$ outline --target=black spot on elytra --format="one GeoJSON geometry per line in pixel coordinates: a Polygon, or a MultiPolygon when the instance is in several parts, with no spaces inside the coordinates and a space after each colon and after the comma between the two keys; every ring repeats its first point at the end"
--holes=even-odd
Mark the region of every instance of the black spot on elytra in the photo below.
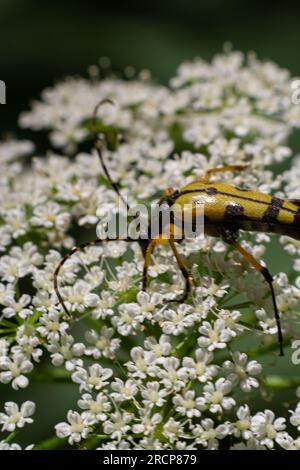
{"type": "Polygon", "coordinates": [[[279,207],[279,208],[282,207],[283,201],[283,200],[276,197],[273,197],[271,203],[272,206],[279,207]]]}
{"type": "Polygon", "coordinates": [[[250,190],[246,188],[237,187],[239,186],[234,186],[235,189],[242,192],[247,192],[250,190]]]}
{"type": "Polygon", "coordinates": [[[245,218],[244,209],[242,205],[238,204],[230,204],[228,205],[227,205],[225,213],[225,220],[231,219],[233,220],[239,218],[245,218]]]}
{"type": "Polygon", "coordinates": [[[213,187],[210,187],[206,189],[206,193],[210,195],[213,195],[218,193],[218,190],[217,189],[213,187]]]}
{"type": "Polygon", "coordinates": [[[277,221],[278,215],[282,206],[283,202],[280,198],[273,197],[262,218],[262,222],[271,223],[276,223],[277,221]]]}

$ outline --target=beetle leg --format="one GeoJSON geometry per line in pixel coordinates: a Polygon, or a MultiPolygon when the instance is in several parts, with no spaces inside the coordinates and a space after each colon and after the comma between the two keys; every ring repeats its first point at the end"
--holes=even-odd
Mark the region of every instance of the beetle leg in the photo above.
{"type": "Polygon", "coordinates": [[[183,261],[180,255],[177,250],[174,240],[171,237],[168,241],[175,257],[181,272],[185,280],[185,290],[183,296],[177,299],[170,301],[173,302],[181,303],[186,300],[191,290],[191,287],[193,279],[192,278],[189,274],[188,270],[183,261]]]}
{"type": "Polygon", "coordinates": [[[231,230],[225,230],[223,233],[223,240],[232,245],[244,258],[247,261],[258,271],[262,274],[266,282],[268,283],[271,293],[275,316],[278,334],[278,339],[280,352],[280,356],[284,356],[283,345],[283,337],[281,327],[280,318],[275,295],[273,284],[273,280],[272,276],[269,271],[268,268],[259,263],[252,255],[252,254],[245,250],[236,239],[236,234],[229,231],[231,230]]]}
{"type": "Polygon", "coordinates": [[[221,167],[217,168],[208,169],[204,176],[197,179],[196,181],[198,180],[205,183],[210,181],[210,178],[212,174],[221,172],[234,171],[245,171],[248,167],[248,165],[229,165],[221,167]]]}
{"type": "Polygon", "coordinates": [[[151,261],[151,257],[153,253],[155,245],[157,244],[157,241],[155,240],[151,240],[148,245],[144,256],[143,279],[142,277],[142,290],[145,291],[147,287],[148,281],[148,269],[151,261]]]}

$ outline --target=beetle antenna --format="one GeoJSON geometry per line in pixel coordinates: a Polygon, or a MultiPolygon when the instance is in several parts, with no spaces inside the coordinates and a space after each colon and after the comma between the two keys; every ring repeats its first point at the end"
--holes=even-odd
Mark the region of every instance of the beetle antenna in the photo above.
{"type": "Polygon", "coordinates": [[[100,245],[104,242],[115,241],[122,241],[129,242],[140,241],[129,237],[124,238],[108,239],[96,239],[82,244],[75,247],[66,254],[61,260],[56,269],[54,273],[54,277],[53,281],[54,285],[54,289],[58,299],[68,319],[70,319],[71,315],[69,310],[66,305],[62,295],[61,295],[58,284],[58,277],[61,269],[67,260],[74,254],[82,251],[86,248],[90,246],[100,245]]]}
{"type": "Polygon", "coordinates": [[[113,180],[103,158],[102,148],[103,146],[103,139],[100,138],[97,132],[97,114],[100,107],[104,104],[109,104],[114,105],[115,103],[107,98],[100,101],[95,107],[93,112],[92,121],[92,132],[94,140],[94,146],[97,152],[100,162],[102,168],[107,179],[114,190],[119,197],[127,208],[127,212],[131,208],[125,199],[120,192],[118,184],[113,180]]]}

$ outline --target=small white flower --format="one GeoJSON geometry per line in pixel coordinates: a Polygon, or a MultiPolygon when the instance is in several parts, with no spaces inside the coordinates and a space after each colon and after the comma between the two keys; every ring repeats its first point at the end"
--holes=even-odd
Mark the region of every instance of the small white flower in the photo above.
{"type": "Polygon", "coordinates": [[[263,412],[258,412],[251,420],[251,429],[254,435],[259,441],[263,445],[265,445],[268,449],[272,449],[274,446],[274,441],[276,442],[280,439],[282,435],[282,431],[286,428],[285,418],[275,418],[274,413],[270,410],[266,410],[263,412]]]}
{"type": "Polygon", "coordinates": [[[85,345],[82,343],[75,343],[73,336],[69,335],[62,335],[59,340],[54,340],[46,347],[51,354],[52,364],[57,367],[65,364],[65,368],[69,371],[73,371],[76,366],[82,366],[83,362],[80,358],[85,352],[85,345]]]}
{"type": "Polygon", "coordinates": [[[14,239],[16,239],[21,236],[25,234],[28,228],[28,224],[23,210],[21,210],[18,208],[14,208],[6,213],[4,216],[5,221],[11,231],[11,234],[14,239]]]}
{"type": "Polygon", "coordinates": [[[165,402],[165,398],[169,393],[165,388],[161,387],[159,382],[155,381],[151,382],[146,383],[145,387],[141,392],[142,397],[144,398],[143,402],[146,408],[147,407],[154,407],[152,406],[162,407],[165,402]]]}
{"type": "Polygon", "coordinates": [[[19,141],[12,139],[13,140],[2,141],[0,145],[0,152],[1,160],[4,160],[8,162],[11,162],[17,158],[26,156],[33,152],[35,147],[33,142],[26,140],[19,141]]]}
{"type": "Polygon", "coordinates": [[[94,308],[92,312],[92,318],[97,320],[98,319],[104,319],[108,316],[112,316],[114,313],[113,307],[116,301],[114,297],[111,293],[110,291],[102,291],[99,298],[97,303],[97,307],[94,308]]]}
{"type": "Polygon", "coordinates": [[[204,385],[203,397],[203,405],[206,404],[212,413],[221,413],[225,410],[230,410],[235,404],[234,398],[227,396],[232,390],[232,383],[224,378],[219,378],[214,384],[210,382],[204,385]]]}
{"type": "Polygon", "coordinates": [[[7,356],[8,351],[9,347],[9,342],[5,339],[0,339],[0,357],[7,356]]]}
{"type": "Polygon", "coordinates": [[[95,330],[91,330],[85,333],[85,337],[88,342],[94,346],[90,347],[87,347],[84,354],[91,355],[96,359],[102,356],[106,357],[111,359],[115,357],[115,353],[120,346],[121,340],[118,338],[113,338],[114,330],[103,325],[99,335],[95,330]]]}
{"type": "Polygon", "coordinates": [[[111,414],[110,420],[105,421],[103,428],[104,433],[111,435],[111,438],[120,441],[130,428],[129,424],[132,420],[133,416],[131,413],[125,412],[121,413],[117,412],[111,414]]]}
{"type": "Polygon", "coordinates": [[[49,311],[40,317],[39,321],[41,325],[37,327],[37,330],[42,336],[48,338],[49,342],[53,342],[57,343],[61,337],[65,336],[67,331],[69,327],[68,323],[60,320],[60,314],[55,308],[51,308],[49,311]]]}
{"type": "Polygon", "coordinates": [[[112,398],[117,401],[115,402],[120,402],[128,400],[132,400],[134,397],[138,392],[138,388],[136,382],[130,379],[129,379],[125,382],[118,378],[115,378],[115,381],[111,383],[111,387],[113,391],[111,394],[112,398]]]}
{"type": "MultiPolygon", "coordinates": [[[[0,442],[0,450],[14,450],[12,451],[18,450],[22,450],[22,448],[19,444],[15,443],[9,443],[3,440],[1,441],[0,442]]],[[[34,446],[33,444],[26,446],[27,447],[23,450],[32,450],[34,446]]]]}
{"type": "Polygon", "coordinates": [[[33,216],[31,219],[31,224],[34,226],[41,226],[47,228],[47,229],[54,228],[64,231],[68,228],[70,220],[70,214],[66,212],[61,212],[61,208],[59,204],[49,201],[48,203],[40,205],[35,207],[33,216]]]}
{"type": "Polygon", "coordinates": [[[162,422],[162,417],[160,413],[155,413],[151,416],[151,410],[142,408],[139,412],[140,416],[138,418],[140,422],[137,424],[133,424],[132,429],[133,433],[138,434],[142,434],[146,436],[155,432],[155,427],[162,422]]]}
{"type": "Polygon", "coordinates": [[[8,256],[3,256],[0,260],[0,275],[2,278],[2,280],[12,283],[19,279],[19,278],[23,278],[28,272],[28,269],[23,262],[15,259],[15,258],[8,256]]]}
{"type": "Polygon", "coordinates": [[[84,279],[87,284],[89,284],[92,289],[97,288],[95,287],[100,286],[103,281],[104,277],[104,271],[98,266],[91,266],[89,270],[84,279]]]}
{"type": "Polygon", "coordinates": [[[176,336],[184,332],[188,328],[193,326],[197,319],[193,311],[192,307],[185,304],[180,304],[176,310],[170,309],[163,311],[163,319],[161,323],[163,332],[169,334],[176,336]]]}
{"type": "Polygon", "coordinates": [[[130,353],[132,360],[125,364],[132,377],[137,378],[145,379],[148,375],[155,376],[158,370],[158,369],[155,365],[155,354],[151,351],[144,351],[141,347],[137,346],[132,349],[130,353]]]}
{"type": "Polygon", "coordinates": [[[233,338],[244,331],[243,326],[238,323],[241,317],[241,313],[239,311],[235,310],[229,310],[221,309],[218,315],[220,319],[222,319],[225,323],[226,328],[228,328],[233,338]]]}
{"type": "Polygon", "coordinates": [[[300,438],[295,439],[287,433],[286,432],[282,432],[277,438],[276,442],[284,449],[287,450],[300,450],[300,438]]]}
{"type": "Polygon", "coordinates": [[[14,354],[12,358],[6,357],[0,357],[0,369],[2,369],[2,372],[0,372],[0,382],[6,384],[11,382],[12,388],[16,390],[20,388],[25,388],[28,386],[29,382],[28,378],[23,374],[27,374],[31,372],[33,368],[33,364],[22,354],[14,354]]]}
{"type": "MultiPolygon", "coordinates": [[[[79,269],[78,265],[79,261],[75,254],[67,260],[62,267],[60,271],[60,278],[64,280],[64,281],[68,283],[73,284],[77,277],[76,275],[79,269]]],[[[53,275],[57,266],[61,259],[61,255],[58,251],[50,250],[46,257],[45,266],[45,270],[50,277],[53,285],[53,275]]]]}
{"type": "Polygon", "coordinates": [[[96,399],[93,399],[92,395],[88,393],[83,394],[82,398],[77,402],[80,408],[87,411],[95,418],[95,422],[101,421],[105,421],[108,417],[109,413],[111,410],[111,404],[106,396],[101,392],[97,394],[96,399]]]}
{"type": "Polygon", "coordinates": [[[244,450],[242,451],[257,450],[267,450],[267,448],[265,446],[261,445],[259,441],[253,437],[251,437],[245,442],[239,442],[230,447],[230,450],[235,450],[239,451],[244,450]]]}
{"type": "Polygon", "coordinates": [[[208,418],[201,420],[201,425],[197,423],[193,430],[193,434],[196,438],[196,442],[201,445],[210,450],[214,450],[218,449],[219,445],[218,440],[223,439],[228,435],[231,431],[230,423],[226,422],[217,426],[215,426],[214,420],[208,418]]]}
{"type": "Polygon", "coordinates": [[[213,297],[222,298],[227,292],[229,287],[229,283],[224,280],[219,284],[216,283],[214,278],[210,278],[206,276],[204,276],[201,280],[201,286],[196,288],[196,295],[204,297],[209,296],[213,297]]]}
{"type": "Polygon", "coordinates": [[[254,360],[247,362],[248,358],[246,354],[238,352],[234,352],[232,356],[233,362],[229,361],[225,361],[223,365],[223,369],[228,373],[227,379],[232,382],[234,386],[240,383],[240,388],[245,392],[250,392],[252,387],[255,388],[259,387],[259,383],[253,376],[259,375],[261,373],[262,367],[258,362],[254,360]]]}
{"type": "Polygon", "coordinates": [[[170,389],[175,391],[179,391],[185,384],[187,377],[187,373],[180,365],[179,360],[175,357],[168,357],[163,359],[162,363],[162,367],[157,371],[157,375],[161,380],[162,384],[167,388],[165,389],[170,389]]]}
{"type": "Polygon", "coordinates": [[[23,294],[19,299],[17,302],[13,297],[7,299],[5,302],[6,307],[3,310],[3,316],[6,318],[10,318],[16,315],[17,314],[23,319],[25,319],[32,314],[32,310],[28,309],[30,308],[25,308],[30,304],[31,300],[31,298],[28,294],[23,294]]]}
{"type": "Polygon", "coordinates": [[[2,305],[6,305],[6,302],[10,299],[15,297],[15,289],[13,285],[11,284],[6,284],[0,283],[0,304],[2,305]]]}
{"type": "Polygon", "coordinates": [[[111,369],[102,367],[98,364],[94,364],[88,368],[88,371],[81,367],[77,367],[76,371],[72,375],[72,380],[80,385],[80,391],[87,390],[85,391],[90,391],[94,389],[99,390],[104,387],[110,382],[106,381],[113,375],[113,371],[111,369]]]}
{"type": "Polygon", "coordinates": [[[34,326],[27,322],[19,326],[16,335],[17,344],[11,348],[12,355],[23,355],[29,360],[33,359],[33,360],[38,363],[43,353],[43,351],[40,346],[41,346],[41,341],[37,334],[34,326]]]}
{"type": "Polygon", "coordinates": [[[122,304],[119,308],[119,313],[117,316],[113,317],[112,322],[117,329],[118,333],[123,336],[127,336],[132,333],[139,328],[144,319],[145,315],[141,311],[141,309],[139,305],[135,303],[130,303],[128,304],[122,304]]]}
{"type": "Polygon", "coordinates": [[[147,313],[151,313],[155,310],[156,306],[162,303],[162,295],[158,293],[155,293],[151,295],[148,293],[143,291],[139,291],[137,295],[137,301],[140,305],[141,309],[142,312],[147,313]]]}
{"type": "Polygon", "coordinates": [[[199,331],[201,335],[198,339],[198,343],[201,348],[206,348],[210,351],[214,351],[216,349],[222,349],[226,347],[226,343],[232,339],[232,332],[227,328],[224,320],[219,318],[212,324],[206,321],[200,326],[199,331]]]}
{"type": "Polygon", "coordinates": [[[81,313],[85,311],[86,308],[93,308],[97,307],[99,299],[98,295],[90,292],[91,288],[86,282],[82,280],[78,280],[73,286],[68,286],[61,288],[61,292],[66,300],[66,304],[71,311],[73,312],[77,311],[81,313]]]}
{"type": "Polygon", "coordinates": [[[96,448],[96,450],[130,450],[131,448],[131,447],[130,443],[125,440],[121,440],[120,442],[116,441],[110,441],[112,442],[102,444],[100,447],[96,448]]]}
{"type": "Polygon", "coordinates": [[[178,438],[183,437],[184,433],[184,430],[182,425],[180,421],[177,421],[172,417],[164,424],[163,429],[163,433],[166,438],[173,444],[178,438]]]}
{"type": "Polygon", "coordinates": [[[3,426],[2,427],[2,431],[13,432],[17,428],[22,428],[27,423],[32,423],[33,419],[29,417],[34,414],[35,410],[35,404],[31,401],[27,401],[22,404],[20,408],[16,403],[12,402],[5,402],[4,407],[5,413],[0,413],[0,422],[3,426]]]}
{"type": "Polygon", "coordinates": [[[3,225],[5,226],[0,226],[0,252],[1,252],[5,251],[10,244],[12,239],[11,238],[11,233],[8,226],[3,225]]]}
{"type": "Polygon", "coordinates": [[[37,246],[31,242],[27,242],[21,247],[17,246],[13,246],[10,252],[11,256],[27,268],[28,272],[32,272],[35,266],[41,265],[43,261],[43,256],[39,252],[37,246]]]}
{"type": "Polygon", "coordinates": [[[170,353],[172,349],[172,344],[171,346],[170,338],[166,335],[161,335],[158,341],[157,341],[155,337],[149,336],[145,339],[144,344],[145,348],[153,352],[155,356],[156,360],[157,363],[161,363],[163,356],[168,356],[170,353]]]}
{"type": "Polygon", "coordinates": [[[276,335],[277,333],[277,327],[276,320],[274,316],[273,312],[269,311],[268,312],[263,308],[262,308],[255,311],[257,319],[258,317],[260,327],[261,327],[265,334],[276,335]]]}
{"type": "Polygon", "coordinates": [[[233,431],[235,436],[238,437],[242,436],[243,438],[247,440],[251,438],[252,437],[251,426],[251,419],[250,410],[248,405],[244,405],[239,407],[236,413],[238,418],[238,419],[234,424],[234,431],[233,431]]]}
{"type": "Polygon", "coordinates": [[[138,273],[136,265],[132,263],[123,262],[122,266],[116,267],[117,275],[117,279],[115,280],[108,281],[108,285],[111,290],[115,292],[125,292],[132,288],[132,286],[135,282],[134,278],[138,273]]]}
{"type": "Polygon", "coordinates": [[[203,405],[203,400],[195,397],[195,390],[188,390],[182,394],[176,394],[172,400],[175,406],[176,411],[182,415],[190,418],[195,417],[199,417],[201,414],[200,410],[203,405]]]}
{"type": "Polygon", "coordinates": [[[291,415],[290,418],[290,422],[293,426],[297,427],[297,430],[300,431],[300,403],[298,403],[296,408],[295,411],[290,411],[291,415]]]}
{"type": "Polygon", "coordinates": [[[192,379],[196,379],[201,382],[206,382],[218,374],[218,366],[214,365],[208,365],[213,359],[213,354],[208,352],[203,349],[196,349],[195,354],[195,360],[190,357],[184,357],[182,362],[184,371],[185,369],[188,374],[192,379]]]}
{"type": "Polygon", "coordinates": [[[91,426],[93,422],[92,418],[90,417],[88,413],[84,412],[81,415],[77,412],[69,410],[67,416],[68,422],[64,422],[58,423],[55,427],[56,433],[59,438],[64,438],[68,437],[68,441],[70,445],[77,443],[86,438],[88,434],[92,432],[92,428],[91,426]]]}

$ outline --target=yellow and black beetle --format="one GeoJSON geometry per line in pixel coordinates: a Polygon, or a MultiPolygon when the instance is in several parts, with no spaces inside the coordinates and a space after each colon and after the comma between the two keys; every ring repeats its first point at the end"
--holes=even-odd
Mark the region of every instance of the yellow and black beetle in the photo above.
{"type": "MultiPolygon", "coordinates": [[[[171,248],[185,281],[185,288],[184,295],[175,302],[182,302],[187,298],[191,289],[192,279],[176,247],[176,241],[182,241],[173,235],[181,228],[182,219],[176,219],[176,211],[172,211],[173,206],[189,207],[189,216],[192,223],[195,216],[197,206],[203,203],[204,217],[204,233],[211,236],[220,237],[239,252],[244,259],[263,275],[270,288],[278,332],[280,355],[283,355],[283,340],[279,314],[273,284],[273,279],[268,269],[264,266],[242,247],[238,241],[239,229],[257,232],[267,232],[286,235],[298,240],[300,239],[300,200],[285,200],[255,191],[239,188],[232,185],[211,181],[211,174],[228,171],[238,171],[245,170],[248,166],[234,165],[208,170],[204,176],[185,186],[179,190],[167,189],[158,204],[169,207],[172,217],[167,226],[160,225],[156,236],[146,238],[117,238],[117,240],[131,242],[138,242],[143,253],[144,263],[142,289],[146,290],[148,278],[148,269],[155,246],[159,244],[168,244],[171,248]]],[[[69,311],[58,289],[58,276],[61,268],[70,256],[92,245],[97,245],[110,240],[97,239],[73,248],[61,261],[54,272],[54,288],[60,303],[68,316],[70,316],[69,311]]],[[[104,172],[108,180],[118,195],[129,208],[119,191],[118,185],[111,178],[108,170],[103,160],[102,149],[102,140],[98,137],[96,129],[96,117],[99,106],[110,100],[100,101],[94,111],[92,126],[95,146],[104,172]]]]}

